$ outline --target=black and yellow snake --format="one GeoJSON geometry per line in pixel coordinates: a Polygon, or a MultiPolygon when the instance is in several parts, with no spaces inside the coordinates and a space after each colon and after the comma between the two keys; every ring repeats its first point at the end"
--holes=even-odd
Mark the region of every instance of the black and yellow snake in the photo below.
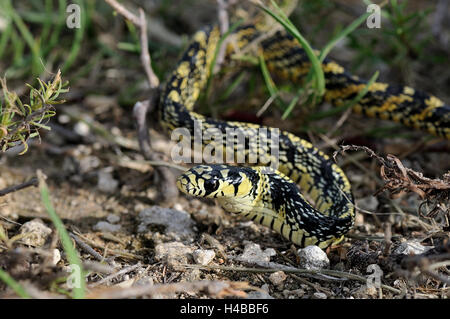
{"type": "MultiPolygon", "coordinates": [[[[354,223],[355,211],[350,183],[344,173],[330,158],[307,141],[283,130],[279,135],[279,163],[278,170],[262,166],[246,167],[227,165],[201,165],[191,168],[179,177],[177,184],[181,192],[198,197],[217,198],[222,207],[228,211],[240,214],[253,221],[271,228],[292,242],[301,246],[315,245],[324,248],[341,239],[354,223]],[[300,186],[301,194],[296,184],[300,186]]],[[[169,131],[179,128],[186,128],[193,135],[212,128],[224,133],[231,128],[239,130],[249,136],[245,147],[223,150],[231,153],[257,154],[264,164],[270,155],[267,149],[262,149],[251,137],[259,134],[260,125],[238,122],[229,122],[207,118],[193,111],[194,105],[207,82],[213,57],[221,36],[218,27],[209,27],[195,33],[192,41],[166,83],[161,97],[160,120],[169,131]],[[194,132],[196,121],[201,122],[200,132],[194,132]]],[[[353,107],[354,111],[368,116],[400,122],[407,126],[423,130],[446,139],[450,139],[450,106],[433,96],[406,86],[397,86],[376,82],[370,86],[366,95],[353,107]]],[[[310,65],[309,59],[299,43],[287,33],[281,31],[259,43],[269,71],[294,83],[299,83],[309,71],[310,65]]],[[[353,99],[368,83],[346,72],[343,67],[326,58],[322,63],[326,84],[325,99],[336,106],[353,99]]],[[[260,31],[253,25],[239,27],[234,33],[241,48],[260,35],[260,31]]]]}

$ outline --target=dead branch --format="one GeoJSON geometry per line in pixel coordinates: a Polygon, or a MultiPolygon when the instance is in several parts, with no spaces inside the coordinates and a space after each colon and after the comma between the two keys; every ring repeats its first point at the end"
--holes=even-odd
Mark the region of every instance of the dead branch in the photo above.
{"type": "Polygon", "coordinates": [[[160,82],[158,78],[155,74],[151,66],[151,57],[148,48],[147,22],[146,19],[145,14],[142,8],[139,8],[139,17],[134,14],[127,9],[122,5],[115,0],[104,0],[120,14],[130,21],[136,26],[140,29],[141,60],[143,66],[146,73],[150,88],[157,88],[160,82]]]}
{"type": "Polygon", "coordinates": [[[411,272],[417,267],[423,275],[424,274],[437,280],[448,285],[450,284],[450,276],[434,271],[439,268],[444,268],[450,266],[450,261],[448,260],[450,257],[450,253],[445,253],[441,254],[425,256],[424,255],[412,256],[405,258],[402,263],[405,268],[411,272]]]}
{"type": "Polygon", "coordinates": [[[1,190],[0,191],[0,197],[19,190],[32,186],[36,186],[38,185],[38,181],[35,177],[31,179],[30,180],[23,183],[5,188],[1,190]]]}
{"type": "Polygon", "coordinates": [[[139,27],[141,26],[141,20],[135,15],[128,10],[122,5],[115,0],[105,0],[105,2],[106,2],[112,7],[120,14],[130,21],[135,25],[139,27]]]}
{"type": "MultiPolygon", "coordinates": [[[[94,257],[96,259],[101,262],[105,261],[104,260],[103,256],[96,251],[89,245],[86,243],[80,238],[74,234],[73,233],[69,233],[70,236],[82,250],[88,253],[94,257]]],[[[110,260],[106,260],[111,266],[112,262],[111,260],[110,260]]]]}
{"type": "MultiPolygon", "coordinates": [[[[325,269],[299,269],[292,267],[288,267],[294,269],[282,269],[286,273],[309,274],[332,276],[354,280],[366,283],[368,278],[358,275],[341,271],[325,269]]],[[[192,268],[209,270],[214,269],[226,271],[246,272],[253,273],[271,273],[280,271],[280,268],[252,268],[232,266],[217,266],[209,265],[205,266],[199,265],[185,265],[186,268],[192,268]]],[[[398,294],[402,291],[387,285],[381,284],[381,288],[385,289],[394,293],[398,294]]],[[[324,279],[322,278],[316,278],[319,279],[324,279]]]]}
{"type": "MultiPolygon", "coordinates": [[[[448,214],[450,211],[450,207],[447,207],[450,197],[450,172],[445,173],[441,179],[433,179],[424,177],[422,173],[413,170],[404,166],[400,160],[392,154],[388,154],[385,159],[377,154],[368,147],[352,145],[342,145],[339,151],[334,152],[333,157],[336,160],[337,155],[348,150],[361,150],[365,152],[371,157],[375,158],[381,165],[380,174],[385,183],[383,187],[374,194],[377,195],[386,190],[390,192],[393,198],[399,197],[406,193],[416,193],[427,203],[432,202],[436,203],[433,209],[424,217],[431,218],[436,216],[438,211],[442,210],[448,214]]],[[[419,208],[419,213],[421,213],[422,204],[419,208]]]]}
{"type": "MultiPolygon", "coordinates": [[[[156,110],[159,103],[159,99],[160,91],[159,87],[160,83],[151,66],[151,58],[148,49],[147,23],[143,9],[139,7],[139,17],[129,11],[115,0],[104,0],[110,5],[119,13],[136,25],[140,30],[141,58],[141,62],[146,73],[151,90],[150,100],[136,103],[133,110],[133,116],[137,125],[138,137],[140,148],[146,160],[153,161],[161,161],[164,159],[162,154],[152,151],[150,137],[148,131],[147,117],[149,113],[156,110]]],[[[161,195],[163,201],[169,202],[178,196],[178,192],[175,186],[177,181],[168,167],[159,166],[155,168],[156,177],[159,177],[159,181],[162,189],[161,195]]]]}
{"type": "Polygon", "coordinates": [[[151,57],[148,50],[147,20],[146,20],[144,11],[139,7],[140,19],[140,27],[141,57],[141,62],[143,66],[146,73],[149,84],[152,89],[158,87],[160,83],[158,78],[155,74],[151,66],[151,57]]]}
{"type": "MultiPolygon", "coordinates": [[[[222,35],[224,34],[228,31],[229,27],[229,18],[227,10],[228,5],[227,0],[217,0],[218,8],[218,12],[219,28],[222,35]]],[[[220,69],[220,67],[223,63],[225,58],[225,55],[226,43],[222,43],[217,56],[215,69],[220,69]]]]}
{"type": "MultiPolygon", "coordinates": [[[[153,151],[152,152],[147,117],[148,114],[155,109],[159,102],[159,89],[154,89],[149,100],[142,102],[137,102],[133,109],[133,115],[137,128],[139,144],[142,153],[147,161],[164,161],[164,155],[153,151]]],[[[155,173],[161,186],[161,190],[160,195],[163,201],[170,202],[174,200],[178,195],[178,191],[176,187],[176,179],[170,168],[163,166],[155,166],[155,173]]]]}
{"type": "Polygon", "coordinates": [[[228,282],[203,280],[203,281],[173,283],[169,284],[151,284],[128,288],[119,288],[115,287],[101,288],[93,291],[86,297],[91,298],[111,299],[120,298],[127,298],[145,296],[151,296],[178,293],[204,293],[210,296],[221,298],[229,296],[240,297],[246,297],[246,293],[241,290],[253,288],[246,282],[228,282]]]}
{"type": "Polygon", "coordinates": [[[120,276],[128,273],[133,271],[139,267],[142,266],[140,262],[138,262],[138,263],[124,268],[106,277],[101,280],[89,285],[89,288],[93,288],[102,285],[104,285],[110,282],[114,279],[120,276]]]}

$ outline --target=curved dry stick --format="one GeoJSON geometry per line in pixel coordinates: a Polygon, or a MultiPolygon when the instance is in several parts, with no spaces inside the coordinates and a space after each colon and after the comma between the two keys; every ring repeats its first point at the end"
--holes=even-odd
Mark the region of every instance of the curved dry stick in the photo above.
{"type": "MultiPolygon", "coordinates": [[[[151,161],[163,161],[165,156],[152,150],[151,145],[147,120],[147,115],[156,109],[159,101],[159,97],[160,93],[159,89],[153,89],[150,95],[150,99],[146,101],[136,103],[133,109],[133,116],[137,127],[138,139],[141,151],[145,159],[151,161]]],[[[176,187],[176,179],[173,173],[168,167],[160,166],[154,166],[155,172],[161,186],[160,198],[165,202],[172,202],[178,195],[178,190],[176,187]]]]}
{"type": "MultiPolygon", "coordinates": [[[[147,23],[143,9],[139,7],[139,17],[132,13],[115,0],[104,0],[118,12],[140,29],[141,58],[141,62],[144,68],[151,91],[149,100],[136,103],[133,109],[133,116],[137,127],[138,139],[141,151],[145,159],[151,161],[164,161],[163,155],[152,150],[147,122],[147,115],[156,110],[159,103],[160,90],[159,87],[160,81],[153,71],[151,64],[151,59],[148,48],[147,23]]],[[[176,179],[168,167],[156,166],[155,171],[156,176],[159,180],[161,187],[161,197],[164,202],[172,202],[178,195],[178,191],[176,187],[176,179]]]]}
{"type": "Polygon", "coordinates": [[[36,177],[34,177],[31,179],[23,183],[5,188],[0,190],[0,197],[19,190],[32,186],[36,186],[38,185],[38,181],[36,177]]]}

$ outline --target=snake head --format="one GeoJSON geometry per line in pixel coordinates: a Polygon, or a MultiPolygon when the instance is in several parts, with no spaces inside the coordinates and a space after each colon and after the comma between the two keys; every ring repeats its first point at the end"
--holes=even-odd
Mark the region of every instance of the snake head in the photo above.
{"type": "Polygon", "coordinates": [[[251,168],[245,167],[240,167],[228,165],[198,165],[188,170],[178,177],[177,184],[178,188],[184,193],[196,197],[221,198],[226,198],[247,196],[251,191],[257,187],[259,178],[258,172],[251,168]]]}

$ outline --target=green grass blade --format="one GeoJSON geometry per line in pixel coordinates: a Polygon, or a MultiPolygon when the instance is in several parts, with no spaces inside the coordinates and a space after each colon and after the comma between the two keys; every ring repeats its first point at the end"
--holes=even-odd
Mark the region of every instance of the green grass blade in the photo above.
{"type": "Polygon", "coordinates": [[[12,23],[8,23],[7,27],[4,29],[0,36],[0,59],[1,59],[4,53],[8,43],[11,37],[12,31],[12,23]]]}
{"type": "Polygon", "coordinates": [[[6,272],[1,269],[0,270],[0,280],[1,280],[7,284],[11,289],[13,289],[16,294],[22,298],[26,298],[27,299],[31,298],[22,286],[16,281],[6,272]]]}
{"type": "Polygon", "coordinates": [[[205,94],[204,96],[205,98],[209,96],[211,85],[214,75],[213,71],[216,64],[217,57],[221,47],[223,43],[230,34],[238,27],[242,24],[243,20],[241,18],[240,20],[236,22],[232,25],[230,27],[220,38],[216,47],[213,58],[211,64],[209,68],[209,75],[206,86],[205,94]]]}
{"type": "Polygon", "coordinates": [[[258,6],[277,21],[295,38],[299,41],[308,57],[312,65],[312,70],[314,75],[315,83],[315,89],[320,97],[324,95],[325,89],[325,81],[324,74],[322,69],[321,64],[314,51],[308,42],[301,34],[298,30],[286,16],[273,0],[272,0],[272,4],[279,12],[279,14],[274,13],[273,11],[266,7],[260,4],[258,6]]]}
{"type": "Polygon", "coordinates": [[[85,28],[86,30],[87,19],[86,14],[82,14],[85,12],[85,4],[83,0],[79,0],[75,1],[80,7],[81,14],[80,17],[80,28],[75,28],[75,34],[72,47],[66,60],[62,68],[61,67],[61,72],[63,73],[70,68],[75,61],[81,48],[81,44],[84,36],[85,28]]]}
{"type": "Polygon", "coordinates": [[[32,53],[32,71],[34,75],[42,74],[43,68],[41,61],[41,56],[39,44],[34,38],[32,34],[18,13],[17,13],[12,5],[10,0],[7,3],[7,8],[9,16],[11,17],[14,23],[17,27],[21,35],[29,47],[32,53]]]}
{"type": "Polygon", "coordinates": [[[265,83],[271,96],[275,96],[278,95],[278,90],[271,77],[268,69],[263,56],[261,53],[259,56],[259,62],[265,83]]]}
{"type": "Polygon", "coordinates": [[[67,2],[64,0],[59,0],[58,3],[58,14],[57,12],[58,21],[56,22],[51,35],[50,36],[48,45],[47,45],[45,50],[43,50],[43,53],[47,54],[52,49],[53,49],[60,39],[60,34],[62,30],[62,28],[66,25],[65,23],[66,13],[65,11],[67,6],[67,2]]]}
{"type": "Polygon", "coordinates": [[[57,214],[51,202],[48,188],[46,184],[43,176],[41,172],[38,172],[39,185],[39,189],[41,194],[41,199],[44,206],[60,237],[61,243],[67,256],[69,264],[73,265],[77,265],[81,271],[80,287],[73,287],[73,297],[77,299],[81,299],[85,297],[85,278],[83,270],[81,261],[74,247],[67,231],[63,223],[57,214]]]}
{"type": "Polygon", "coordinates": [[[356,105],[367,93],[371,85],[375,82],[379,75],[379,71],[376,71],[372,77],[370,79],[365,87],[358,93],[356,97],[342,106],[332,108],[332,109],[322,112],[310,115],[307,119],[307,121],[313,121],[318,120],[332,116],[340,113],[356,105]]]}
{"type": "MultiPolygon", "coordinates": [[[[50,32],[53,22],[51,18],[47,18],[48,19],[44,19],[42,23],[43,23],[42,31],[40,35],[40,39],[41,43],[47,43],[47,38],[50,32]]],[[[52,16],[53,8],[53,0],[45,0],[45,14],[47,17],[51,17],[52,16]]]]}
{"type": "Polygon", "coordinates": [[[241,83],[245,77],[247,73],[243,72],[239,74],[239,75],[226,89],[220,96],[218,99],[219,102],[228,99],[229,97],[241,83]]]}
{"type": "Polygon", "coordinates": [[[282,115],[281,119],[284,120],[286,119],[289,114],[290,114],[295,106],[298,102],[301,96],[304,92],[305,90],[302,88],[300,88],[297,93],[296,95],[291,101],[286,109],[282,115]]]}
{"type": "Polygon", "coordinates": [[[326,46],[322,49],[319,58],[320,62],[324,62],[323,61],[332,49],[340,40],[344,38],[351,33],[357,28],[372,14],[371,12],[367,12],[355,20],[349,25],[345,28],[336,36],[328,42],[326,46]]]}

